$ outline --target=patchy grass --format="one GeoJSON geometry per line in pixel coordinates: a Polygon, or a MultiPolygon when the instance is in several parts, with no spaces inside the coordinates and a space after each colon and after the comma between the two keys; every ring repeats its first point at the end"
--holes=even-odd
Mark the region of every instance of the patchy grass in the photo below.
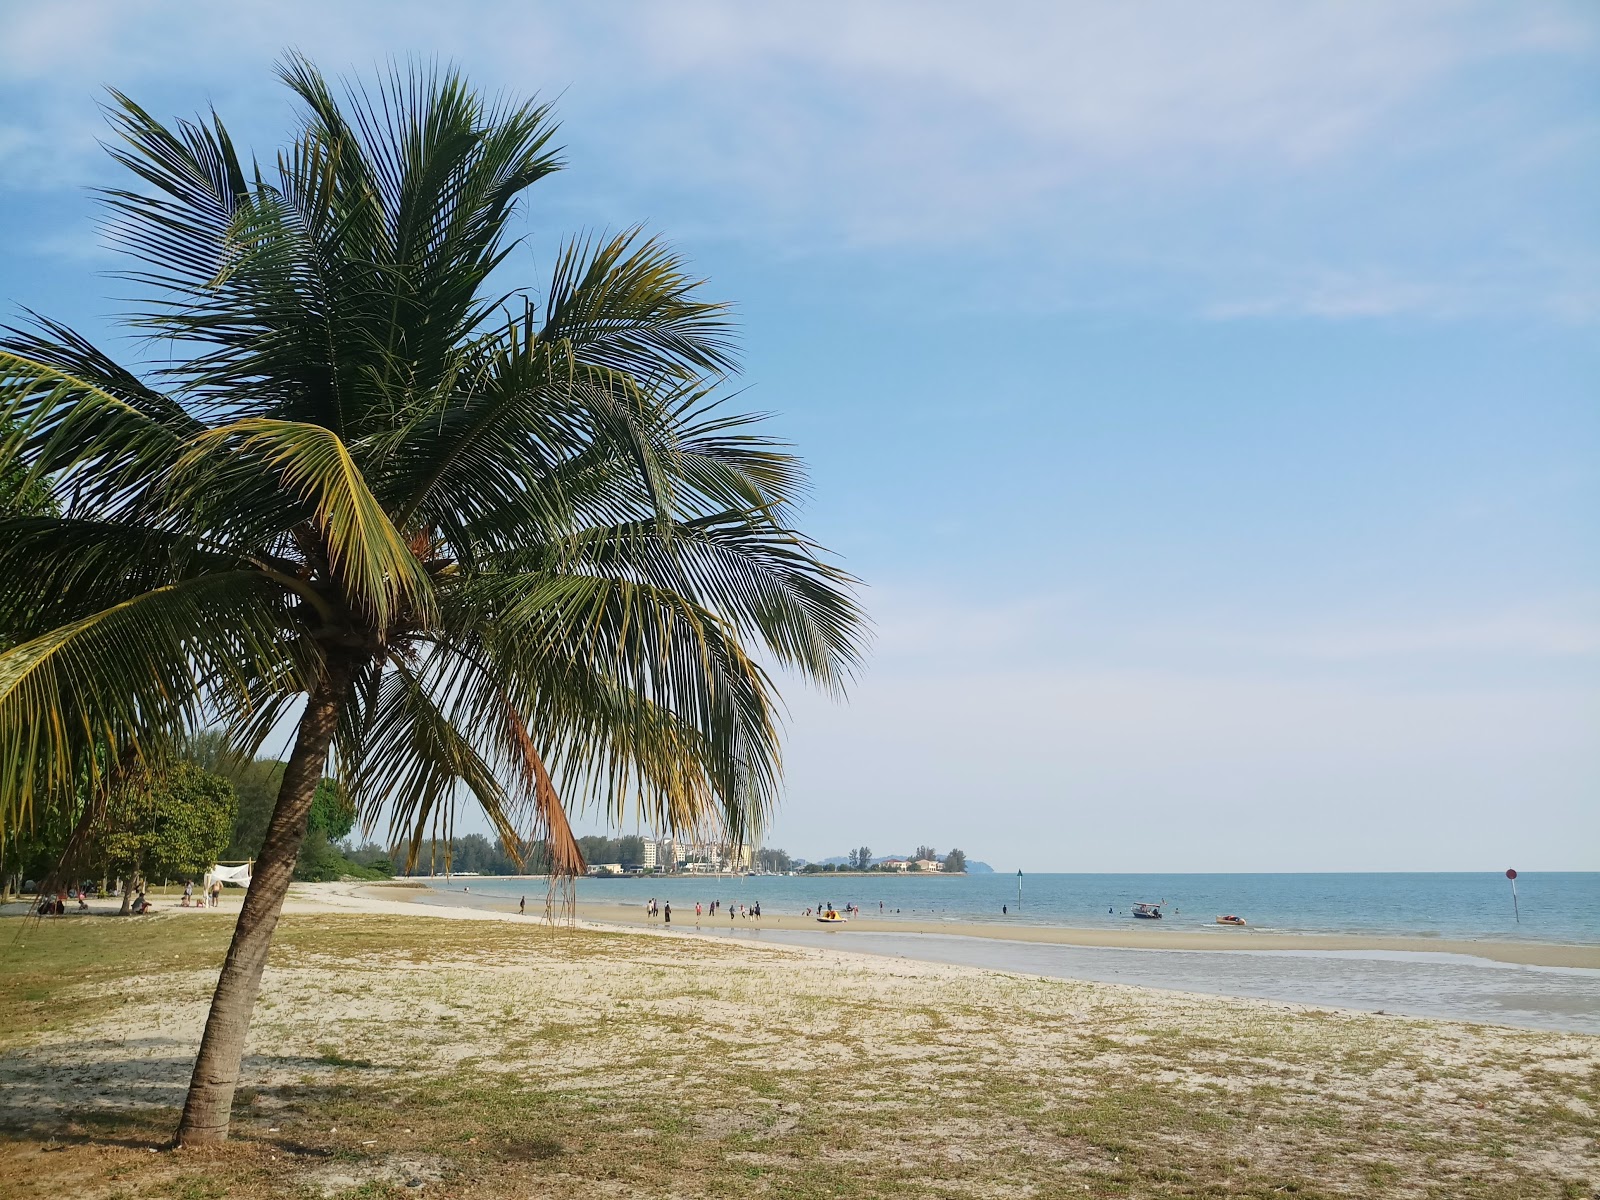
{"type": "Polygon", "coordinates": [[[166,1152],[228,927],[177,915],[137,921],[7,922],[0,965],[0,1196],[70,1193],[83,1198],[514,1196],[1025,1197],[1589,1197],[1600,1182],[1600,1039],[1223,1001],[887,960],[866,961],[734,943],[404,917],[285,917],[256,1017],[230,1145],[215,1150],[166,1152]]]}

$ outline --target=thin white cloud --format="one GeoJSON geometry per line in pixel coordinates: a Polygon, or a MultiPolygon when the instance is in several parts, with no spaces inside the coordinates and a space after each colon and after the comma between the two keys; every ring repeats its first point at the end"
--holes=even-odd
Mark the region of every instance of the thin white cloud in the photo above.
{"type": "Polygon", "coordinates": [[[1537,311],[1572,320],[1592,319],[1597,297],[1563,262],[1593,254],[1577,216],[1549,233],[1551,256],[1536,260],[1497,241],[1507,205],[1537,203],[1545,188],[1572,187],[1594,157],[1587,116],[1571,109],[1554,121],[1534,88],[1478,86],[1481,71],[1534,78],[1544,70],[1592,68],[1600,19],[1579,5],[1425,0],[1403,5],[1217,3],[1128,6],[1034,1],[987,7],[914,0],[751,5],[728,0],[574,6],[507,1],[477,6],[469,22],[427,3],[318,3],[290,0],[203,7],[64,0],[10,15],[0,63],[13,129],[0,133],[0,172],[9,188],[54,187],[104,178],[91,102],[108,82],[187,111],[213,100],[250,134],[277,137],[288,109],[268,66],[291,40],[332,70],[366,70],[392,56],[421,53],[456,59],[483,85],[563,95],[589,220],[645,217],[681,236],[743,239],[763,253],[947,254],[954,270],[989,277],[955,290],[960,302],[1056,309],[1156,307],[1217,318],[1306,317],[1336,320],[1537,311]],[[1454,192],[1437,180],[1459,170],[1454,192]]]}

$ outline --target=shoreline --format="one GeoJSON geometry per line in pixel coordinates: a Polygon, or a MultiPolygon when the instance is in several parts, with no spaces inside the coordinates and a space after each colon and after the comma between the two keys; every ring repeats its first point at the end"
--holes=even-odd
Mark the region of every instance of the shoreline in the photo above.
{"type": "MultiPolygon", "coordinates": [[[[759,921],[728,919],[720,914],[714,919],[702,917],[697,928],[702,932],[724,928],[824,932],[848,938],[853,933],[900,934],[930,934],[1036,944],[1108,949],[1299,952],[1342,951],[1454,954],[1516,965],[1600,970],[1600,945],[1313,933],[1278,933],[1218,926],[1216,932],[1135,928],[1118,930],[860,917],[839,926],[823,927],[803,916],[766,914],[759,921]]],[[[516,905],[502,898],[410,884],[351,884],[360,891],[408,892],[405,903],[515,915],[516,905]]],[[[585,922],[630,928],[663,928],[661,919],[645,919],[638,905],[579,902],[574,914],[585,922]]],[[[692,910],[675,912],[674,930],[694,932],[697,927],[692,910]]],[[[543,917],[543,890],[530,896],[529,917],[543,917]]],[[[370,899],[392,899],[373,894],[370,899]]]]}
{"type": "MultiPolygon", "coordinates": [[[[1600,971],[1600,945],[1321,933],[1280,933],[1248,928],[1150,929],[1142,925],[1119,929],[860,917],[838,926],[822,926],[810,919],[788,914],[765,914],[760,921],[702,917],[697,926],[692,910],[679,910],[670,932],[694,933],[783,931],[823,934],[844,939],[843,950],[853,934],[925,935],[1083,949],[1295,953],[1344,952],[1455,955],[1512,965],[1600,971]]],[[[415,913],[419,908],[432,914],[543,922],[546,915],[544,877],[529,877],[528,913],[521,919],[509,897],[440,889],[408,880],[293,885],[285,911],[346,911],[371,904],[371,912],[415,913]]],[[[645,919],[639,905],[579,901],[571,915],[584,925],[632,930],[663,929],[662,919],[645,919]]],[[[242,898],[231,888],[216,913],[236,913],[242,898]]],[[[24,917],[29,905],[14,901],[0,907],[0,917],[24,917]]],[[[92,915],[114,915],[118,900],[93,900],[92,915]]],[[[182,912],[174,897],[160,896],[158,910],[182,912]]],[[[557,917],[565,917],[558,903],[553,911],[557,917]]]]}

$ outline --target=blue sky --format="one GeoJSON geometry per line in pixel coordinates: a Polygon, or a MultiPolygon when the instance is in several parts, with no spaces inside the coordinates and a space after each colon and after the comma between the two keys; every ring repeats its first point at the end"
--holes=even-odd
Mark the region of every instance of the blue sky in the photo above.
{"type": "Polygon", "coordinates": [[[289,106],[270,66],[291,45],[333,72],[367,72],[391,56],[443,55],[484,87],[556,99],[571,169],[535,189],[516,269],[536,285],[563,234],[644,222],[686,251],[743,319],[747,396],[812,462],[816,492],[806,523],[868,586],[878,645],[847,706],[791,695],[788,798],[770,840],[802,855],[957,845],[1000,868],[1048,870],[1600,869],[1600,12],[1587,3],[1219,4],[662,3],[433,5],[287,2],[222,6],[61,2],[8,10],[0,43],[0,303],[35,307],[109,339],[116,291],[84,188],[116,178],[97,146],[99,89],[114,84],[162,115],[217,106],[239,139],[267,152],[288,128],[289,106]]]}

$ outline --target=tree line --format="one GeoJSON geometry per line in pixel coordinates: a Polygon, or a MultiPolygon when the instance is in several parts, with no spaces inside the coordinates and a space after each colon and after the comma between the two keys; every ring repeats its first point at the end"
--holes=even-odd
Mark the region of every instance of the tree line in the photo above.
{"type": "MultiPolygon", "coordinates": [[[[940,861],[942,871],[950,873],[962,873],[966,871],[967,857],[961,849],[953,849],[941,859],[933,847],[920,844],[912,857],[913,861],[940,861]]],[[[848,852],[847,864],[843,869],[855,871],[899,871],[882,863],[874,863],[872,849],[866,845],[848,852]]],[[[805,872],[812,873],[841,869],[835,864],[813,864],[806,865],[805,872]]]]}

